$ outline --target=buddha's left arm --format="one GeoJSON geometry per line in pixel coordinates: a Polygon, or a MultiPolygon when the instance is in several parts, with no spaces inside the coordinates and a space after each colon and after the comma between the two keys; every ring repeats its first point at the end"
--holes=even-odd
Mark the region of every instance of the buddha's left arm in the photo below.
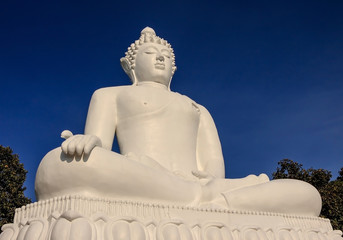
{"type": "Polygon", "coordinates": [[[200,121],[197,140],[197,162],[199,170],[206,172],[212,175],[217,178],[225,178],[225,172],[224,161],[222,153],[221,145],[215,124],[210,114],[207,109],[200,105],[198,105],[200,112],[200,121]]]}

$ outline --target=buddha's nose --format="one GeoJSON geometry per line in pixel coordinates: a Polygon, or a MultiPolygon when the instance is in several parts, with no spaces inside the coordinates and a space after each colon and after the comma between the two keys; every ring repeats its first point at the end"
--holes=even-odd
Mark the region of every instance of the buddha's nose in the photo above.
{"type": "Polygon", "coordinates": [[[156,60],[163,62],[164,61],[164,57],[162,55],[158,55],[157,57],[156,55],[156,60]]]}

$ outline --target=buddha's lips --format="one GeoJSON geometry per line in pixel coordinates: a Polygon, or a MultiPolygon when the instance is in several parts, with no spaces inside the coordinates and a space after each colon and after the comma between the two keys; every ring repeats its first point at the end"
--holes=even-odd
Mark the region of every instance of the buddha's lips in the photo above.
{"type": "Polygon", "coordinates": [[[155,66],[156,69],[159,69],[164,70],[165,69],[165,65],[162,63],[156,63],[155,66]]]}

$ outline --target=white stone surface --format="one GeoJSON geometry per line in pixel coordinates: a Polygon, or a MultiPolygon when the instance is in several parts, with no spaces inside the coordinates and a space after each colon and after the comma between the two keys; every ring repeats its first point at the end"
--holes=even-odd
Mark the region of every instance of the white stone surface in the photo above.
{"type": "Polygon", "coordinates": [[[4,233],[0,236],[0,240],[21,239],[33,240],[38,239],[54,240],[69,239],[83,239],[88,240],[109,239],[170,240],[258,240],[342,240],[340,231],[333,231],[330,224],[329,220],[316,217],[264,212],[229,210],[210,208],[187,207],[180,205],[169,205],[157,203],[110,199],[88,198],[81,196],[64,196],[27,205],[16,211],[14,223],[3,226],[4,233]]]}
{"type": "Polygon", "coordinates": [[[225,179],[223,158],[219,137],[212,117],[204,107],[187,97],[170,90],[170,81],[176,69],[174,53],[169,43],[163,39],[157,37],[153,29],[147,27],[142,31],[140,39],[131,44],[125,57],[121,59],[121,65],[132,81],[132,85],[99,89],[93,94],[89,108],[84,134],[73,135],[69,130],[62,132],[61,137],[65,139],[62,146],[51,151],[43,159],[37,171],[35,187],[38,202],[17,210],[14,222],[3,227],[4,231],[0,240],[29,239],[159,239],[194,240],[215,239],[292,239],[296,240],[311,239],[340,239],[341,232],[332,230],[329,221],[318,217],[321,207],[321,199],[317,190],[307,183],[295,180],[278,180],[270,181],[265,174],[248,176],[240,179],[225,179]],[[111,152],[115,135],[119,143],[120,153],[111,152]]]}
{"type": "Polygon", "coordinates": [[[67,139],[62,143],[61,149],[57,148],[46,155],[38,168],[36,180],[36,191],[38,200],[44,200],[62,195],[75,194],[90,196],[127,198],[139,201],[157,200],[163,203],[180,203],[186,206],[216,206],[228,209],[234,209],[291,213],[296,213],[304,215],[318,216],[321,208],[321,199],[316,189],[306,183],[294,180],[269,181],[268,177],[264,174],[257,176],[252,175],[241,179],[224,179],[224,164],[220,142],[215,125],[208,111],[202,106],[186,96],[170,91],[170,81],[176,69],[174,52],[168,42],[156,36],[153,29],[147,27],[142,31],[140,39],[130,46],[126,55],[121,61],[123,68],[133,82],[132,86],[109,87],[97,90],[92,97],[87,118],[84,135],[74,135],[70,132],[63,132],[62,137],[67,139]],[[116,135],[120,148],[120,153],[111,152],[113,141],[116,135]]]}

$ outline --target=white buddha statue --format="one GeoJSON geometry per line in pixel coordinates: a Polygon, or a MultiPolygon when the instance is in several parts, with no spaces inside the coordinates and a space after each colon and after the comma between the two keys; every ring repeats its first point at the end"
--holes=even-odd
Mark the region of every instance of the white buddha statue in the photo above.
{"type": "Polygon", "coordinates": [[[293,213],[303,215],[318,216],[321,209],[321,199],[317,190],[307,183],[296,180],[269,180],[265,173],[258,176],[250,175],[241,179],[224,179],[224,164],[220,142],[215,125],[209,113],[205,108],[186,96],[170,91],[170,82],[176,69],[173,50],[167,41],[158,37],[153,29],[146,27],[141,33],[141,37],[129,47],[125,57],[121,59],[121,65],[134,83],[130,86],[122,86],[99,89],[93,94],[89,108],[84,135],[73,135],[68,131],[62,132],[62,137],[66,138],[61,147],[53,150],[44,157],[38,169],[35,186],[38,200],[43,200],[62,195],[82,195],[88,197],[99,197],[148,201],[220,208],[288,213],[293,213]],[[111,151],[115,135],[119,144],[120,154],[111,151]]]}

